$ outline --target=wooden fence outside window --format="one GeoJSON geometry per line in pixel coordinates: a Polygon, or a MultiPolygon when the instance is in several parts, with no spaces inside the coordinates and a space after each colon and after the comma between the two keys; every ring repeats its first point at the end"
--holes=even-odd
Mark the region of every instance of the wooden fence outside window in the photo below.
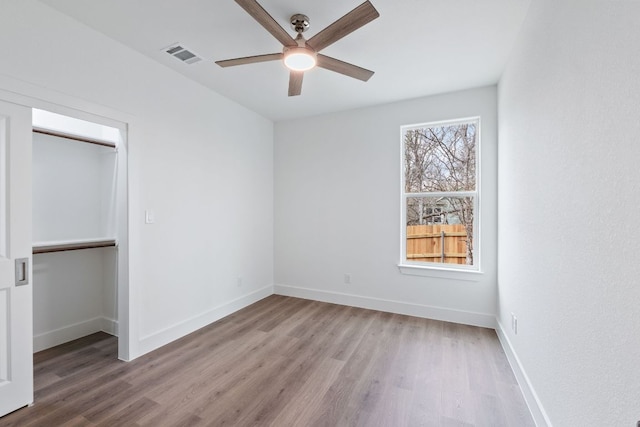
{"type": "Polygon", "coordinates": [[[407,226],[406,258],[410,261],[418,261],[453,264],[466,264],[467,250],[467,236],[464,225],[460,224],[447,224],[443,225],[423,225],[407,226]]]}

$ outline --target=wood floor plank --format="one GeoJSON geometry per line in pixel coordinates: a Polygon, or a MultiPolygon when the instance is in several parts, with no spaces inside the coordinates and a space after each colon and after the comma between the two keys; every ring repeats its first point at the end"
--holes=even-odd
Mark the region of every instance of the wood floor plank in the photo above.
{"type": "MultiPolygon", "coordinates": [[[[135,385],[144,384],[149,390],[153,390],[157,386],[167,389],[174,386],[169,379],[173,378],[175,382],[180,383],[182,375],[193,375],[192,371],[194,367],[207,366],[209,360],[214,359],[220,353],[231,347],[237,346],[236,334],[237,332],[236,325],[229,323],[224,323],[216,331],[216,335],[210,332],[206,334],[199,334],[184,342],[184,346],[171,349],[160,349],[164,352],[158,357],[153,359],[141,369],[130,373],[124,379],[135,385]]],[[[264,333],[254,330],[250,330],[240,336],[249,339],[243,340],[250,346],[254,346],[262,339],[266,338],[264,333]],[[260,336],[260,340],[255,337],[260,336]]]]}
{"type": "Polygon", "coordinates": [[[144,416],[149,410],[157,405],[157,403],[144,397],[141,398],[130,403],[124,407],[119,411],[103,421],[97,426],[104,427],[131,425],[144,416]]]}
{"type": "Polygon", "coordinates": [[[198,397],[201,393],[205,393],[217,384],[224,383],[226,375],[229,382],[233,381],[241,367],[246,366],[248,370],[253,368],[252,364],[259,364],[263,360],[255,356],[262,348],[273,349],[278,345],[265,333],[261,331],[253,331],[254,335],[247,334],[248,339],[242,344],[230,340],[229,353],[217,353],[210,357],[202,358],[201,363],[190,365],[190,369],[179,372],[168,377],[155,388],[148,388],[145,395],[163,404],[178,410],[182,407],[188,406],[190,402],[198,397]],[[185,382],[185,378],[191,379],[185,382]]]}
{"type": "MultiPolygon", "coordinates": [[[[46,414],[41,418],[51,425],[57,425],[69,422],[74,418],[76,414],[81,414],[83,419],[86,419],[91,422],[96,422],[100,419],[91,416],[97,411],[106,407],[107,409],[119,404],[122,400],[136,395],[133,393],[126,393],[132,386],[122,381],[114,381],[107,383],[100,387],[94,387],[78,394],[69,394],[69,400],[62,400],[56,404],[56,409],[46,414]],[[102,399],[102,396],[117,395],[119,396],[119,400],[115,401],[110,399],[102,399]]],[[[40,419],[33,425],[40,425],[40,419]]]]}
{"type": "Polygon", "coordinates": [[[157,383],[161,384],[164,389],[178,385],[180,378],[186,375],[190,377],[196,377],[200,371],[208,369],[215,362],[228,360],[228,358],[237,357],[238,353],[267,345],[270,338],[266,333],[256,330],[252,330],[243,335],[247,340],[237,340],[225,334],[225,338],[203,336],[198,339],[216,341],[216,345],[197,348],[192,348],[187,352],[181,353],[171,352],[165,359],[154,362],[154,370],[145,372],[137,375],[135,373],[128,375],[126,379],[133,384],[146,384],[149,388],[157,383]]]}
{"type": "Polygon", "coordinates": [[[115,338],[105,333],[98,333],[89,335],[78,340],[74,340],[36,353],[34,355],[34,364],[38,367],[44,366],[48,362],[53,360],[60,356],[64,357],[76,351],[83,351],[91,347],[96,343],[105,342],[111,344],[115,338]]]}
{"type": "Polygon", "coordinates": [[[104,392],[118,394],[118,399],[101,399],[100,396],[104,396],[102,391],[97,397],[91,396],[87,399],[89,403],[83,407],[82,413],[85,418],[93,422],[98,424],[115,415],[128,406],[130,402],[134,401],[140,397],[145,390],[140,387],[135,387],[123,381],[112,382],[108,390],[104,392]],[[117,383],[121,389],[115,389],[117,383]]]}
{"type": "Polygon", "coordinates": [[[384,388],[379,402],[363,421],[363,425],[375,427],[384,427],[388,426],[401,427],[406,427],[411,426],[410,419],[411,414],[410,412],[413,396],[412,391],[391,385],[384,388]]]}
{"type": "Polygon", "coordinates": [[[44,372],[34,376],[34,390],[37,391],[41,390],[42,388],[60,381],[61,377],[52,372],[44,372]]]}
{"type": "Polygon", "coordinates": [[[400,329],[391,332],[397,336],[398,340],[395,344],[399,350],[395,354],[390,363],[385,369],[386,375],[382,377],[382,395],[372,411],[368,415],[365,422],[366,425],[379,426],[393,425],[402,426],[409,426],[411,417],[411,405],[414,395],[416,377],[415,373],[423,369],[421,365],[423,356],[421,345],[419,319],[405,316],[398,316],[400,329]]]}
{"type": "Polygon", "coordinates": [[[15,412],[4,418],[0,419],[0,427],[6,422],[10,425],[24,426],[33,422],[37,423],[52,416],[59,416],[58,411],[66,411],[71,407],[70,413],[66,414],[64,418],[69,419],[81,413],[80,408],[76,407],[88,393],[100,392],[103,387],[109,387],[120,375],[118,368],[127,366],[122,362],[116,361],[114,365],[115,369],[106,372],[96,371],[99,375],[85,375],[63,378],[59,381],[44,388],[36,394],[33,406],[15,412]]]}
{"type": "Polygon", "coordinates": [[[456,391],[446,390],[441,392],[442,406],[442,413],[446,418],[467,424],[474,425],[476,417],[475,412],[474,396],[472,392],[468,390],[456,391]]]}
{"type": "Polygon", "coordinates": [[[440,420],[442,412],[442,406],[441,391],[439,387],[433,387],[431,384],[421,383],[415,390],[411,404],[409,418],[409,426],[427,426],[432,427],[440,426],[440,420]]]}
{"type": "Polygon", "coordinates": [[[279,396],[279,392],[277,379],[283,375],[287,375],[291,368],[291,360],[278,355],[273,355],[269,357],[265,357],[265,361],[249,374],[240,377],[238,381],[225,389],[216,391],[216,399],[210,399],[214,405],[203,407],[195,414],[206,420],[211,420],[211,425],[255,425],[254,421],[241,424],[237,420],[252,415],[256,409],[256,405],[265,405],[268,401],[270,406],[274,398],[279,396]],[[276,387],[270,387],[273,383],[276,387]],[[260,393],[255,392],[260,389],[260,393]]]}
{"type": "Polygon", "coordinates": [[[284,335],[291,336],[291,330],[297,327],[302,322],[314,315],[315,312],[323,309],[322,304],[314,304],[314,302],[309,300],[302,300],[307,303],[304,305],[298,306],[296,310],[290,312],[288,316],[284,318],[280,318],[278,323],[268,322],[260,329],[263,330],[267,330],[275,335],[284,335]]]}
{"type": "Polygon", "coordinates": [[[267,332],[271,331],[277,327],[286,335],[290,334],[281,330],[287,327],[288,323],[291,327],[295,327],[301,323],[316,312],[323,308],[321,304],[314,304],[313,301],[300,299],[294,304],[288,304],[283,307],[274,314],[271,314],[267,317],[261,319],[261,323],[258,327],[259,330],[267,332]]]}
{"type": "MultiPolygon", "coordinates": [[[[235,425],[268,425],[281,409],[298,394],[310,375],[316,370],[327,353],[331,351],[331,337],[335,334],[334,330],[340,325],[345,307],[327,305],[325,312],[314,317],[313,322],[303,323],[307,326],[305,331],[291,331],[299,343],[288,351],[277,356],[285,356],[282,367],[277,370],[277,375],[268,375],[259,385],[247,384],[240,387],[236,386],[235,390],[225,396],[229,407],[224,416],[217,420],[226,424],[231,423],[235,425]],[[247,387],[256,387],[265,391],[257,397],[251,395],[247,387]]],[[[269,354],[262,357],[268,358],[269,354]]]]}
{"type": "Polygon", "coordinates": [[[414,390],[416,377],[415,372],[421,368],[419,367],[422,348],[420,344],[419,335],[420,330],[416,318],[407,317],[405,327],[400,331],[399,344],[400,351],[397,352],[390,371],[392,374],[391,382],[394,387],[398,387],[407,390],[414,390]]]}
{"type": "Polygon", "coordinates": [[[363,383],[365,384],[371,379],[362,373],[369,369],[371,365],[375,363],[374,359],[377,337],[382,321],[380,317],[382,313],[376,312],[367,328],[363,330],[356,349],[343,368],[342,373],[325,394],[319,407],[314,414],[312,426],[335,426],[340,424],[345,417],[349,417],[350,407],[354,394],[358,395],[363,383]]]}
{"type": "Polygon", "coordinates": [[[517,384],[506,384],[498,381],[498,397],[505,415],[506,421],[508,426],[516,425],[526,427],[535,427],[535,424],[527,407],[526,403],[522,397],[521,390],[517,384]]]}
{"type": "Polygon", "coordinates": [[[286,405],[269,425],[274,427],[285,426],[302,426],[309,425],[313,419],[314,413],[318,408],[317,406],[328,389],[340,374],[345,362],[330,358],[325,358],[308,378],[304,385],[286,405]]]}
{"type": "Polygon", "coordinates": [[[65,423],[61,424],[59,424],[59,427],[94,427],[97,425],[85,419],[83,416],[77,416],[65,423]]]}
{"type": "Polygon", "coordinates": [[[389,316],[384,316],[382,324],[384,328],[380,332],[375,350],[375,356],[369,370],[367,375],[361,377],[368,377],[367,385],[363,390],[361,407],[365,411],[373,413],[379,404],[382,395],[386,387],[393,384],[396,372],[392,369],[397,355],[401,353],[400,346],[403,327],[404,325],[401,320],[406,316],[394,315],[389,316]]]}
{"type": "MultiPolygon", "coordinates": [[[[305,386],[312,381],[321,381],[321,373],[327,364],[341,366],[345,363],[334,360],[328,360],[328,356],[333,352],[333,343],[337,330],[341,328],[348,312],[347,308],[343,306],[335,306],[318,319],[313,328],[309,328],[305,335],[297,337],[300,341],[310,343],[307,347],[298,345],[295,350],[286,354],[292,363],[276,379],[270,386],[275,391],[270,397],[268,393],[260,397],[268,399],[269,405],[252,402],[252,409],[245,412],[244,416],[237,420],[242,425],[268,425],[285,409],[292,400],[304,393],[305,386]],[[313,380],[310,377],[317,372],[317,378],[313,380]]],[[[314,384],[323,389],[323,384],[314,384]]]]}
{"type": "Polygon", "coordinates": [[[444,416],[440,416],[439,426],[442,427],[478,427],[473,424],[472,424],[455,419],[444,416]]]}
{"type": "Polygon", "coordinates": [[[277,337],[272,340],[266,340],[260,345],[254,345],[240,356],[217,364],[211,364],[211,368],[194,377],[187,379],[179,377],[170,381],[177,380],[178,383],[183,383],[176,392],[165,395],[155,396],[155,400],[163,403],[165,407],[190,412],[206,420],[210,410],[214,412],[219,411],[220,401],[235,388],[239,388],[256,376],[259,372],[272,370],[274,364],[284,357],[281,350],[289,345],[290,337],[277,337]]]}
{"type": "Polygon", "coordinates": [[[253,395],[259,390],[263,391],[267,381],[277,375],[291,362],[276,352],[266,351],[253,354],[239,365],[233,369],[225,371],[223,375],[216,379],[209,388],[190,402],[184,405],[185,409],[206,420],[219,418],[230,411],[224,402],[230,402],[232,407],[238,398],[248,398],[253,395]]]}
{"type": "Polygon", "coordinates": [[[490,355],[486,354],[486,348],[475,343],[465,342],[464,349],[466,355],[467,370],[469,382],[469,389],[474,392],[481,394],[485,394],[495,396],[497,395],[497,389],[495,379],[495,373],[490,355]]]}
{"type": "Polygon", "coordinates": [[[420,383],[421,386],[425,386],[429,389],[436,387],[440,390],[445,377],[444,360],[445,355],[444,350],[444,344],[443,323],[429,319],[420,319],[422,327],[419,342],[420,342],[422,367],[412,371],[416,378],[416,383],[420,383]]]}
{"type": "Polygon", "coordinates": [[[465,391],[469,388],[469,380],[466,355],[464,342],[458,339],[443,337],[443,375],[446,380],[442,384],[443,390],[458,393],[465,391]]]}
{"type": "Polygon", "coordinates": [[[500,427],[510,427],[508,423],[498,397],[495,395],[488,395],[475,393],[474,396],[475,401],[474,404],[475,412],[474,416],[476,425],[482,425],[500,427]]]}
{"type": "Polygon", "coordinates": [[[180,411],[158,408],[162,410],[158,411],[150,410],[147,414],[140,418],[135,424],[136,426],[145,427],[169,426],[174,427],[192,427],[205,426],[206,424],[203,419],[193,414],[180,411]]]}
{"type": "Polygon", "coordinates": [[[534,423],[495,332],[488,329],[274,295],[129,363],[117,360],[117,339],[101,332],[34,355],[35,404],[0,418],[0,426],[269,426],[503,426],[534,427],[534,423]]]}
{"type": "Polygon", "coordinates": [[[344,322],[340,335],[336,339],[334,343],[335,350],[332,355],[333,358],[345,361],[349,359],[358,346],[363,335],[363,331],[367,331],[374,318],[376,312],[369,310],[364,310],[350,306],[347,311],[348,317],[344,322]]]}

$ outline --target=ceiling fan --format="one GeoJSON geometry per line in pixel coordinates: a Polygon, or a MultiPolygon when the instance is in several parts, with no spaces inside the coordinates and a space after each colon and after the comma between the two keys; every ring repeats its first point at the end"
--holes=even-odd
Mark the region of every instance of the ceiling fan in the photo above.
{"type": "Polygon", "coordinates": [[[302,84],[304,72],[316,66],[364,81],[368,80],[375,72],[357,66],[319,53],[323,49],[377,18],[379,14],[370,1],[366,1],[312,37],[308,41],[301,34],[309,28],[309,19],[306,15],[300,14],[293,15],[290,20],[291,25],[298,35],[293,39],[256,0],[235,0],[240,6],[280,42],[284,45],[282,53],[274,53],[217,61],[218,66],[225,67],[277,60],[283,60],[285,65],[290,71],[288,95],[292,96],[301,95],[302,84]]]}

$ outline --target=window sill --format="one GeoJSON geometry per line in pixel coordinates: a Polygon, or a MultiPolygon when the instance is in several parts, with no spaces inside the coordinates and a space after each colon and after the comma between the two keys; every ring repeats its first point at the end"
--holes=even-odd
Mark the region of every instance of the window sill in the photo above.
{"type": "Polygon", "coordinates": [[[402,274],[426,277],[430,277],[454,280],[477,282],[481,280],[484,272],[476,270],[467,270],[416,265],[406,264],[398,264],[398,268],[402,274]]]}

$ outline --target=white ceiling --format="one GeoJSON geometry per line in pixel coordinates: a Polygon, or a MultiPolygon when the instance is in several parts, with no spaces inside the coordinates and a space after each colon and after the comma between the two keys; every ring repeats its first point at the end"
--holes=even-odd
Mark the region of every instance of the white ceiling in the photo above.
{"type": "MultiPolygon", "coordinates": [[[[321,68],[305,73],[301,97],[287,97],[288,72],[279,61],[224,68],[217,66],[213,61],[282,51],[281,44],[232,0],[39,0],[44,3],[233,100],[275,121],[344,110],[493,84],[498,81],[531,0],[371,0],[380,14],[379,18],[323,50],[323,54],[375,71],[375,75],[366,83],[321,68]],[[191,65],[184,64],[161,50],[177,42],[206,59],[191,65]]],[[[310,17],[311,27],[304,35],[307,39],[360,4],[364,0],[257,0],[284,28],[294,34],[288,23],[291,14],[302,13],[310,17]]]]}

